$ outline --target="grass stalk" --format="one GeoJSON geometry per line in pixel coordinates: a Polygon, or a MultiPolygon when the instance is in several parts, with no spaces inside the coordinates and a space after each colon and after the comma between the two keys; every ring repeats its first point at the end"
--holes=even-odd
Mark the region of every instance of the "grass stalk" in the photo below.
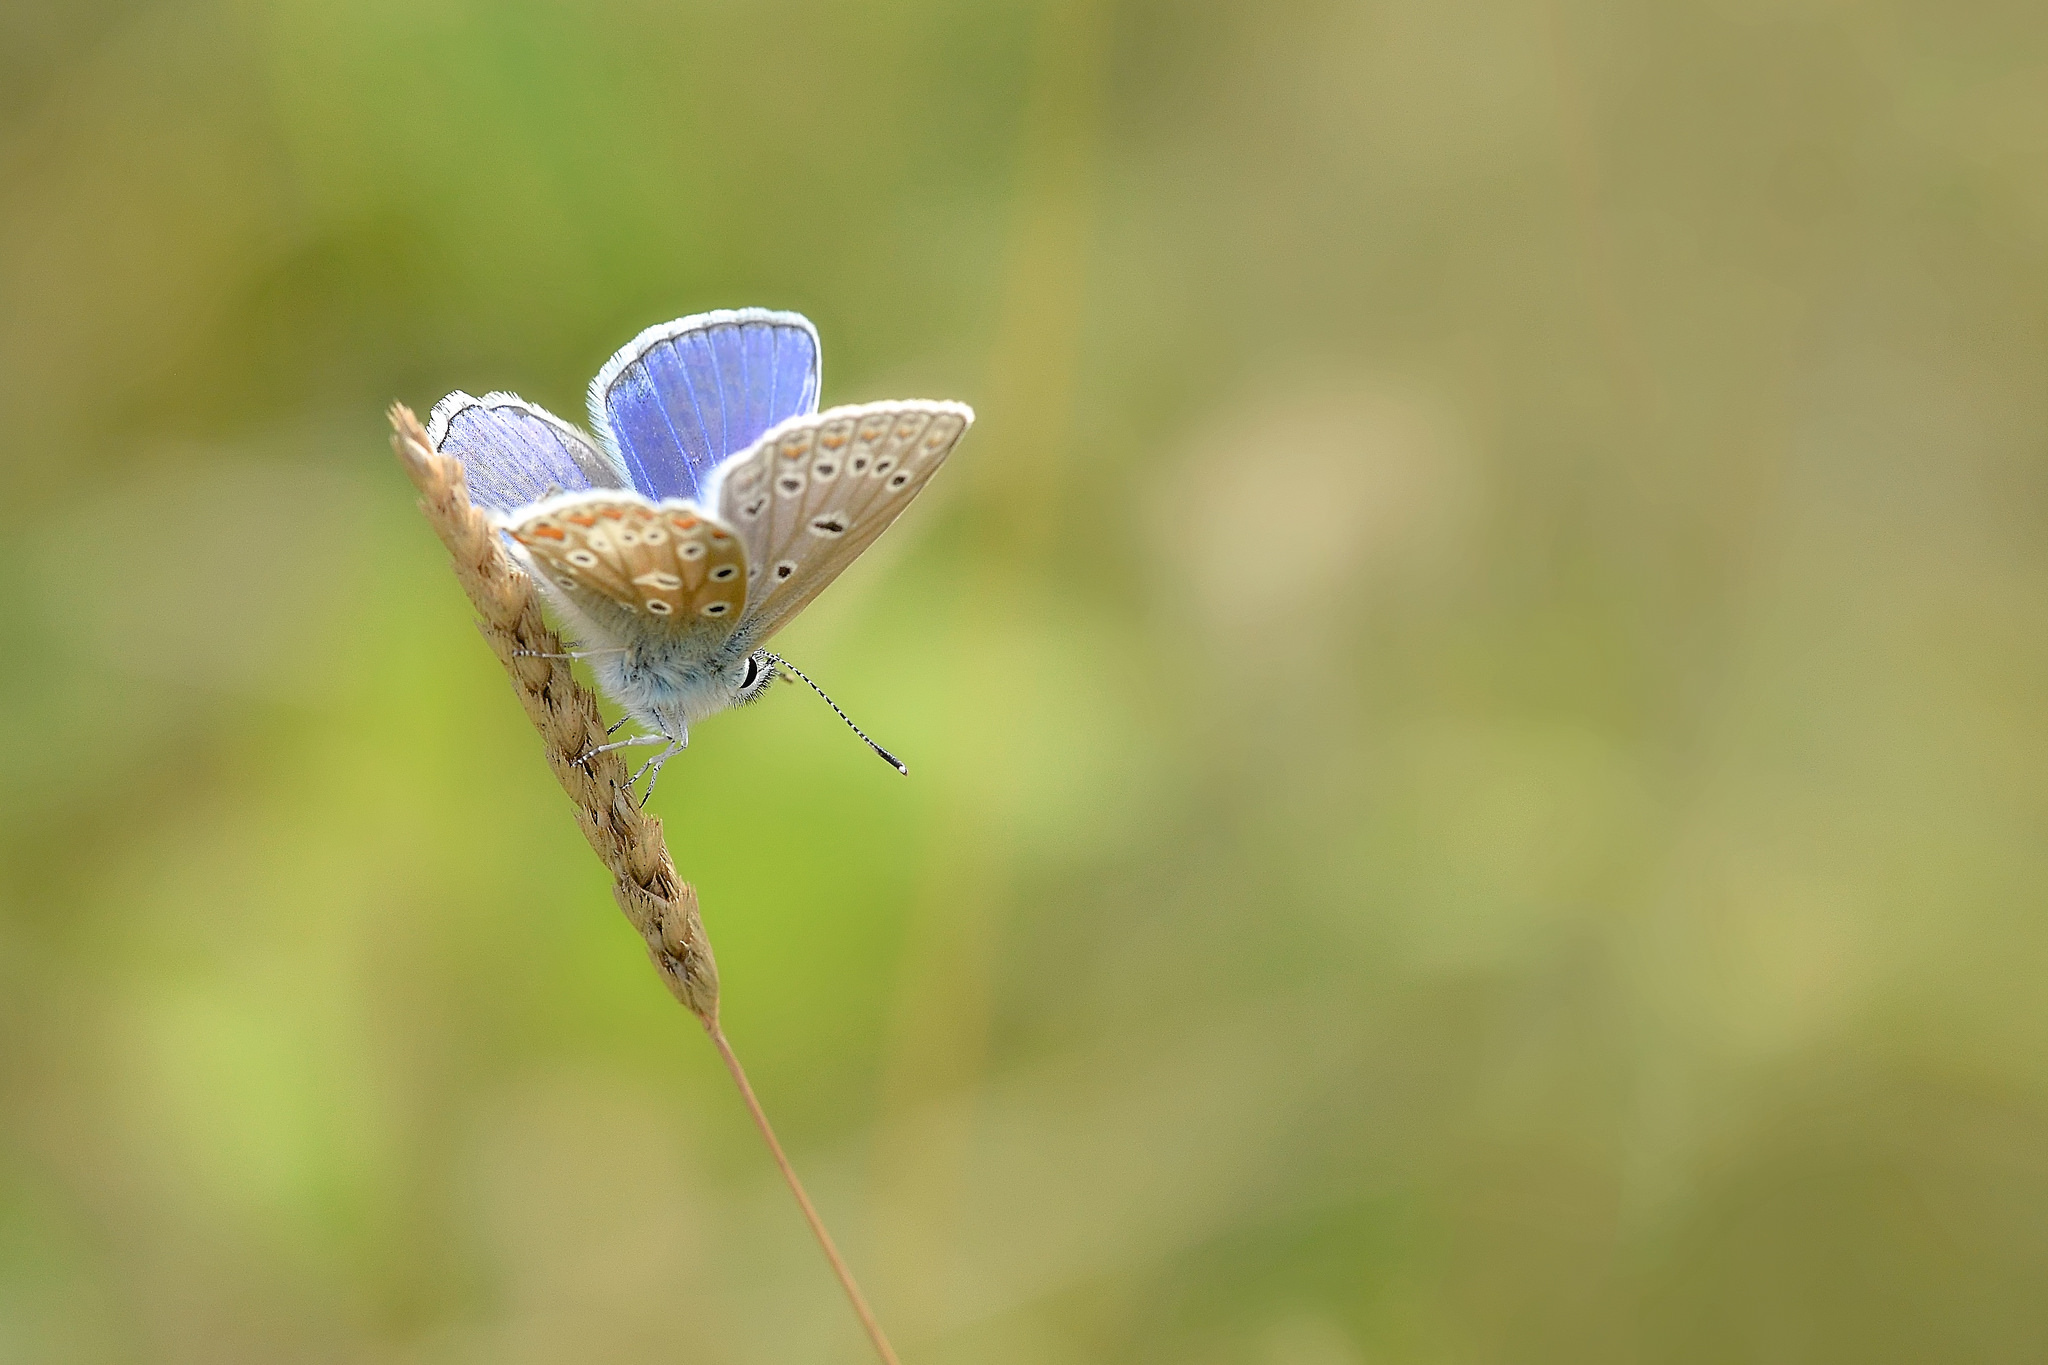
{"type": "Polygon", "coordinates": [[[460,461],[438,454],[411,409],[395,404],[390,411],[394,450],[420,495],[420,509],[449,553],[457,580],[477,612],[479,630],[497,656],[543,743],[549,767],[575,807],[578,826],[612,878],[614,900],[639,934],[665,987],[705,1028],[872,1344],[884,1365],[898,1365],[898,1359],[789,1161],[720,1024],[718,971],[693,887],[677,874],[658,821],[643,812],[634,796],[625,762],[617,751],[580,759],[605,742],[605,729],[595,696],[575,678],[565,652],[561,639],[545,622],[536,584],[511,558],[485,514],[470,502],[460,461]]]}

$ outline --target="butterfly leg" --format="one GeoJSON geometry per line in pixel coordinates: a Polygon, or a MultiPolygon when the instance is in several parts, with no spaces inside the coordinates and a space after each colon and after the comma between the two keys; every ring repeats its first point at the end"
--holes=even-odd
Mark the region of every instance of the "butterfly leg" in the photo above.
{"type": "MultiPolygon", "coordinates": [[[[683,751],[687,746],[686,740],[671,742],[670,746],[643,765],[642,772],[652,769],[646,789],[641,799],[643,809],[651,798],[654,787],[667,760],[683,751]]],[[[636,782],[640,774],[635,774],[636,782]]]]}
{"type": "MultiPolygon", "coordinates": [[[[643,763],[634,773],[628,786],[637,785],[652,767],[658,774],[659,765],[666,757],[673,746],[673,741],[667,741],[670,747],[664,750],[643,763]]],[[[663,736],[663,740],[667,740],[667,736],[663,736]]]]}
{"type": "Polygon", "coordinates": [[[593,748],[575,760],[579,765],[585,764],[591,759],[600,754],[634,746],[655,743],[669,743],[668,737],[660,734],[641,734],[593,748]]]}

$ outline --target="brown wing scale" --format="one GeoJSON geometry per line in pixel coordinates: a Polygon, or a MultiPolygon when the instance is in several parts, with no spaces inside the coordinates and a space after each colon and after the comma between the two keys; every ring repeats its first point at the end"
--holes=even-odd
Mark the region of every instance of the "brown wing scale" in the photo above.
{"type": "Polygon", "coordinates": [[[723,619],[731,622],[741,614],[747,595],[746,554],[740,537],[713,518],[682,504],[653,505],[639,499],[607,492],[551,507],[508,528],[513,537],[560,588],[592,593],[648,617],[684,625],[723,619]]]}

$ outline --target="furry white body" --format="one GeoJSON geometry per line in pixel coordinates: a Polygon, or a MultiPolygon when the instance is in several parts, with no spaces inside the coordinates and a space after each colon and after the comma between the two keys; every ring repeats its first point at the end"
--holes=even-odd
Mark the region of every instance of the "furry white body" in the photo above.
{"type": "Polygon", "coordinates": [[[632,719],[679,748],[687,746],[690,726],[717,713],[757,699],[774,680],[774,670],[763,652],[751,649],[751,634],[744,627],[715,642],[699,632],[651,632],[635,612],[600,601],[578,601],[556,587],[545,573],[535,573],[566,626],[574,633],[604,693],[624,708],[632,719]]]}

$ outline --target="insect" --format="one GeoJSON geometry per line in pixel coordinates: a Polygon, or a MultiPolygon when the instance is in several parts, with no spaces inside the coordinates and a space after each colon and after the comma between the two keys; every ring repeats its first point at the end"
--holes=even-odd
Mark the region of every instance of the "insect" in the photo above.
{"type": "MultiPolygon", "coordinates": [[[[974,419],[971,409],[956,402],[901,400],[817,410],[821,358],[816,328],[797,313],[752,308],[699,314],[646,329],[606,362],[589,388],[589,413],[597,438],[510,393],[450,394],[433,407],[427,431],[437,450],[462,461],[473,503],[487,510],[582,646],[568,657],[589,659],[601,688],[647,731],[590,752],[647,744],[664,746],[633,777],[650,774],[644,802],[667,760],[686,748],[692,723],[757,699],[784,669],[826,694],[765,644],[888,527],[932,477],[974,419]]],[[[908,770],[833,705],[834,711],[900,773],[908,770]]]]}

